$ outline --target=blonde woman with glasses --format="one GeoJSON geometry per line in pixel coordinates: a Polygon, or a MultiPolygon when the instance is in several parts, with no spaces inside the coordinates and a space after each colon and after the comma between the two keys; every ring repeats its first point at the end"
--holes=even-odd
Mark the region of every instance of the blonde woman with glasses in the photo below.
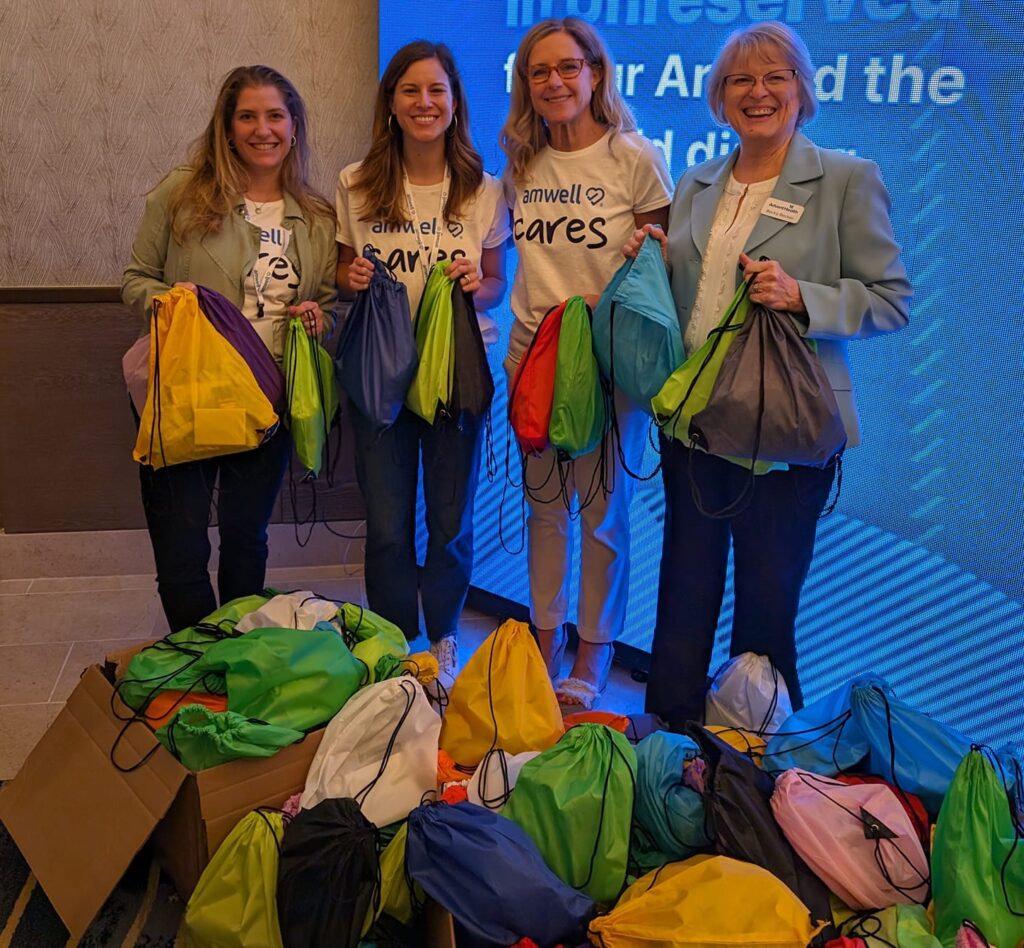
{"type": "MultiPolygon", "coordinates": [[[[513,211],[513,235],[519,258],[512,294],[514,320],[505,367],[510,380],[547,310],[573,295],[583,295],[593,306],[621,262],[621,247],[637,227],[667,225],[671,182],[659,149],[637,133],[633,116],[615,88],[613,60],[597,32],[581,19],[565,18],[540,21],[521,40],[516,56],[510,111],[502,131],[502,146],[507,155],[506,188],[513,211]]],[[[570,500],[590,499],[581,512],[581,565],[577,625],[580,641],[570,676],[556,681],[556,692],[562,704],[590,709],[606,686],[615,642],[625,622],[629,573],[629,508],[633,483],[623,470],[614,447],[607,445],[576,459],[567,484],[570,500]],[[603,479],[611,491],[593,490],[603,457],[607,464],[603,479]]],[[[571,553],[569,512],[557,490],[539,492],[548,503],[529,496],[528,549],[531,615],[550,674],[558,680],[566,641],[571,553]]],[[[637,470],[647,431],[646,414],[617,390],[615,398],[622,447],[628,465],[637,470]]],[[[524,474],[529,484],[557,484],[552,450],[526,460],[524,474]]]]}

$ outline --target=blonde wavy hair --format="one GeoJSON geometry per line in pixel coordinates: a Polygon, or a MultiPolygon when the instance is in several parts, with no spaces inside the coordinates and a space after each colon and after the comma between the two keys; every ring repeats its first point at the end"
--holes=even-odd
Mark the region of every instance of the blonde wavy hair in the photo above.
{"type": "Polygon", "coordinates": [[[597,31],[585,21],[575,17],[545,19],[538,22],[525,35],[517,48],[509,112],[500,134],[500,144],[508,159],[506,177],[518,185],[526,179],[528,166],[536,154],[548,144],[549,136],[546,124],[533,107],[527,71],[532,50],[539,41],[554,33],[567,32],[580,47],[588,64],[599,76],[589,107],[595,121],[616,133],[636,131],[635,117],[615,87],[615,66],[611,55],[597,31]]]}
{"type": "Polygon", "coordinates": [[[208,126],[190,149],[188,167],[191,173],[171,195],[168,211],[173,235],[180,242],[192,235],[204,236],[219,231],[226,216],[249,187],[249,172],[230,145],[231,126],[240,93],[247,88],[273,87],[278,89],[293,121],[295,141],[283,163],[281,185],[297,202],[305,215],[334,217],[333,207],[309,185],[309,168],[308,121],[304,103],[296,88],[280,73],[268,66],[254,65],[235,68],[223,79],[208,126]]]}

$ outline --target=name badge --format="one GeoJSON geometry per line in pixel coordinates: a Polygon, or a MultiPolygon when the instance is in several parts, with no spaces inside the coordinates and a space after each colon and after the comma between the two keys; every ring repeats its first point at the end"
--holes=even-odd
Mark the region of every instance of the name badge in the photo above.
{"type": "Polygon", "coordinates": [[[762,215],[790,223],[798,223],[805,211],[805,206],[779,200],[775,198],[769,198],[761,211],[762,215]]]}

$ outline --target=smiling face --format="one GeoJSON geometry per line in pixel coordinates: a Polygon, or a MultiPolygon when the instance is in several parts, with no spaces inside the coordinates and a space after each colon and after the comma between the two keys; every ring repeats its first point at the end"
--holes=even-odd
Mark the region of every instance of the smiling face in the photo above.
{"type": "Polygon", "coordinates": [[[795,133],[800,110],[799,84],[795,76],[784,81],[766,85],[764,78],[767,74],[794,69],[793,65],[784,58],[778,49],[769,47],[760,54],[754,53],[739,57],[727,68],[727,78],[723,90],[723,106],[726,121],[738,134],[742,145],[773,148],[785,146],[795,133]],[[751,87],[731,87],[728,79],[728,75],[745,75],[758,77],[751,87]]]}
{"type": "Polygon", "coordinates": [[[549,34],[535,44],[530,52],[526,70],[528,75],[539,66],[552,67],[546,81],[539,83],[529,82],[530,99],[534,109],[550,125],[574,126],[591,124],[598,125],[591,112],[591,100],[600,78],[599,70],[585,62],[578,75],[570,79],[563,79],[553,67],[565,60],[586,60],[586,55],[572,35],[564,31],[549,34]]]}
{"type": "Polygon", "coordinates": [[[295,130],[294,121],[287,108],[280,90],[274,86],[245,87],[239,94],[230,126],[230,136],[234,143],[235,154],[251,173],[261,177],[279,175],[285,160],[291,149],[291,140],[295,130]]]}
{"type": "Polygon", "coordinates": [[[391,106],[395,120],[408,140],[424,144],[442,139],[451,123],[456,104],[452,94],[450,80],[440,60],[435,58],[416,61],[403,73],[396,84],[391,106]]]}

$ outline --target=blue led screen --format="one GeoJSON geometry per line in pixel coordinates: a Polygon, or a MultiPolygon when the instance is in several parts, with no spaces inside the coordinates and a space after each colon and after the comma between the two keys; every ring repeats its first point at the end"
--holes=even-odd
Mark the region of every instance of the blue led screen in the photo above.
{"type": "MultiPolygon", "coordinates": [[[[493,174],[504,167],[497,139],[506,111],[514,50],[528,27],[545,15],[577,15],[595,23],[617,59],[619,86],[645,134],[662,148],[674,181],[691,165],[736,146],[735,134],[712,123],[703,96],[702,79],[727,33],[756,19],[781,19],[799,30],[817,66],[818,116],[804,131],[821,146],[848,150],[878,162],[893,199],[893,222],[915,290],[911,328],[895,335],[854,343],[851,350],[865,445],[847,453],[838,510],[820,524],[816,556],[802,601],[798,632],[804,690],[811,699],[858,672],[872,670],[888,678],[901,697],[988,742],[1024,733],[1024,350],[1019,331],[1024,281],[1016,270],[1022,248],[1024,4],[995,0],[424,0],[389,0],[380,4],[380,64],[410,38],[446,41],[456,54],[467,89],[475,142],[493,174]]],[[[522,603],[529,599],[525,555],[507,552],[521,547],[522,516],[519,492],[503,483],[506,445],[504,377],[500,367],[511,319],[507,302],[495,313],[504,335],[490,355],[498,387],[493,413],[498,478],[482,482],[477,508],[475,585],[522,603]]],[[[623,642],[647,650],[653,629],[663,507],[660,479],[640,484],[634,501],[629,614],[623,642]]],[[[720,623],[716,659],[724,658],[732,607],[728,592],[720,623]]]]}

